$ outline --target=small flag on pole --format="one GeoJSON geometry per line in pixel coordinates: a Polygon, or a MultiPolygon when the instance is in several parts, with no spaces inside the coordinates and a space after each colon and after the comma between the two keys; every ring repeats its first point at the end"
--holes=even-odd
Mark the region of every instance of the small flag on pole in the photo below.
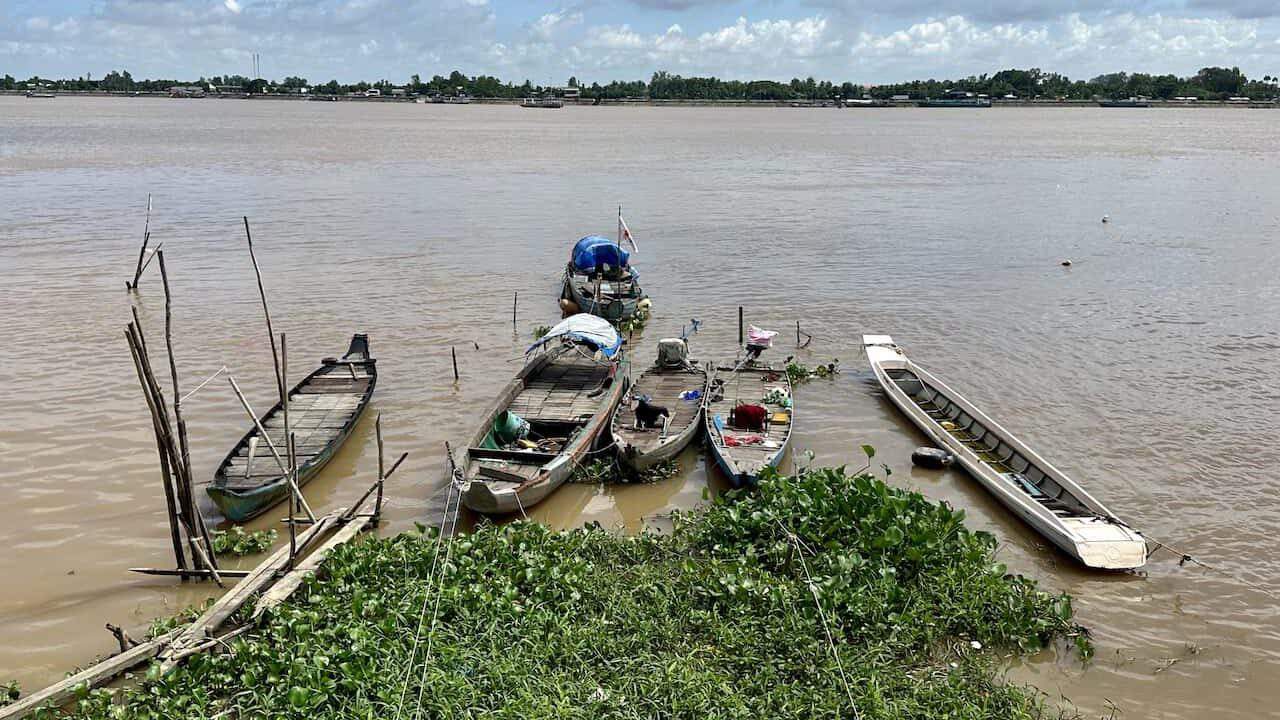
{"type": "Polygon", "coordinates": [[[631,244],[633,251],[638,252],[638,247],[630,230],[622,216],[619,210],[618,221],[618,225],[619,245],[623,239],[631,244]]]}

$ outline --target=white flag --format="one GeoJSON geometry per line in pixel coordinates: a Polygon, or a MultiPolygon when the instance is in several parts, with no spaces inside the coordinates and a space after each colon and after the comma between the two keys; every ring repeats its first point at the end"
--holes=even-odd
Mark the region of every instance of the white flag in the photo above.
{"type": "Polygon", "coordinates": [[[638,252],[638,247],[632,235],[621,214],[618,217],[619,228],[618,226],[619,241],[619,245],[623,239],[630,243],[634,251],[638,252]]]}

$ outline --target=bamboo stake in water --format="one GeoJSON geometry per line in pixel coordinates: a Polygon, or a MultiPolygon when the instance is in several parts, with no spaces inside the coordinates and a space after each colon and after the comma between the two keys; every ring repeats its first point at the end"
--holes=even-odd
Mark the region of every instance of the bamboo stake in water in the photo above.
{"type": "Polygon", "coordinates": [[[381,414],[379,413],[376,418],[375,423],[375,428],[378,452],[378,485],[377,494],[375,502],[373,522],[374,527],[378,526],[383,495],[383,488],[385,479],[384,466],[384,446],[381,425],[381,414]]]}
{"type": "Polygon", "coordinates": [[[281,371],[279,356],[277,350],[270,316],[260,270],[253,247],[253,243],[246,215],[243,219],[246,233],[246,237],[251,260],[254,268],[270,341],[277,385],[281,394],[285,392],[281,371]]]}
{"type": "Polygon", "coordinates": [[[143,242],[140,250],[134,277],[132,283],[126,282],[127,289],[136,290],[141,275],[144,268],[143,262],[147,247],[149,243],[149,222],[152,206],[152,199],[151,194],[148,194],[146,217],[143,242]]]}
{"type": "Polygon", "coordinates": [[[187,516],[190,523],[197,532],[200,539],[210,551],[208,556],[201,552],[200,556],[211,563],[208,567],[213,573],[220,586],[221,582],[216,573],[216,559],[212,557],[212,541],[203,517],[194,503],[188,439],[185,422],[181,410],[181,396],[172,339],[172,307],[171,296],[164,256],[162,252],[157,252],[165,296],[165,339],[174,396],[173,405],[178,434],[179,449],[182,466],[182,479],[186,487],[187,516]]]}

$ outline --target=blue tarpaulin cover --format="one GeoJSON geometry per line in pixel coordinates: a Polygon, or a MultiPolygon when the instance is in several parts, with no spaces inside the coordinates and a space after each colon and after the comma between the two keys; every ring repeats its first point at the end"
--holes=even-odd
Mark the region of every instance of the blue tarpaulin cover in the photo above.
{"type": "Polygon", "coordinates": [[[530,347],[526,352],[531,352],[535,349],[557,338],[568,338],[588,343],[608,357],[614,357],[623,341],[614,327],[606,320],[590,314],[581,313],[570,316],[557,325],[530,347]]]}
{"type": "Polygon", "coordinates": [[[572,255],[573,264],[578,271],[590,274],[596,272],[599,267],[606,264],[614,268],[622,268],[627,267],[629,259],[629,252],[621,248],[613,241],[600,236],[591,235],[582,238],[575,244],[572,255]]]}

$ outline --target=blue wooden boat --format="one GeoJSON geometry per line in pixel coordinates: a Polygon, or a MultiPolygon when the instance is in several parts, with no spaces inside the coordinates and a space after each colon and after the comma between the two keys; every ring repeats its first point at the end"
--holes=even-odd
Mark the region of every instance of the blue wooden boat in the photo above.
{"type": "Polygon", "coordinates": [[[648,306],[647,297],[639,283],[638,272],[628,264],[630,254],[617,243],[595,235],[582,238],[575,245],[563,276],[561,306],[566,315],[585,313],[614,322],[631,319],[641,307],[648,306]]]}
{"type": "Polygon", "coordinates": [[[708,384],[704,414],[708,448],[714,461],[734,487],[754,486],[764,468],[778,467],[789,446],[794,418],[794,408],[791,399],[792,386],[786,371],[749,360],[732,367],[717,367],[708,384]],[[756,425],[746,412],[740,410],[744,405],[764,408],[765,415],[763,425],[756,425]]]}
{"type": "MultiPolygon", "coordinates": [[[[344,443],[368,404],[376,384],[376,361],[370,357],[366,334],[355,334],[346,353],[341,359],[325,358],[320,367],[297,384],[288,394],[290,428],[296,439],[299,488],[317,475],[344,443]]],[[[255,426],[246,433],[220,464],[206,492],[229,521],[240,522],[253,518],[289,497],[290,489],[285,475],[255,426]]],[[[275,448],[286,461],[286,442],[282,405],[278,403],[259,419],[275,448]]]]}

